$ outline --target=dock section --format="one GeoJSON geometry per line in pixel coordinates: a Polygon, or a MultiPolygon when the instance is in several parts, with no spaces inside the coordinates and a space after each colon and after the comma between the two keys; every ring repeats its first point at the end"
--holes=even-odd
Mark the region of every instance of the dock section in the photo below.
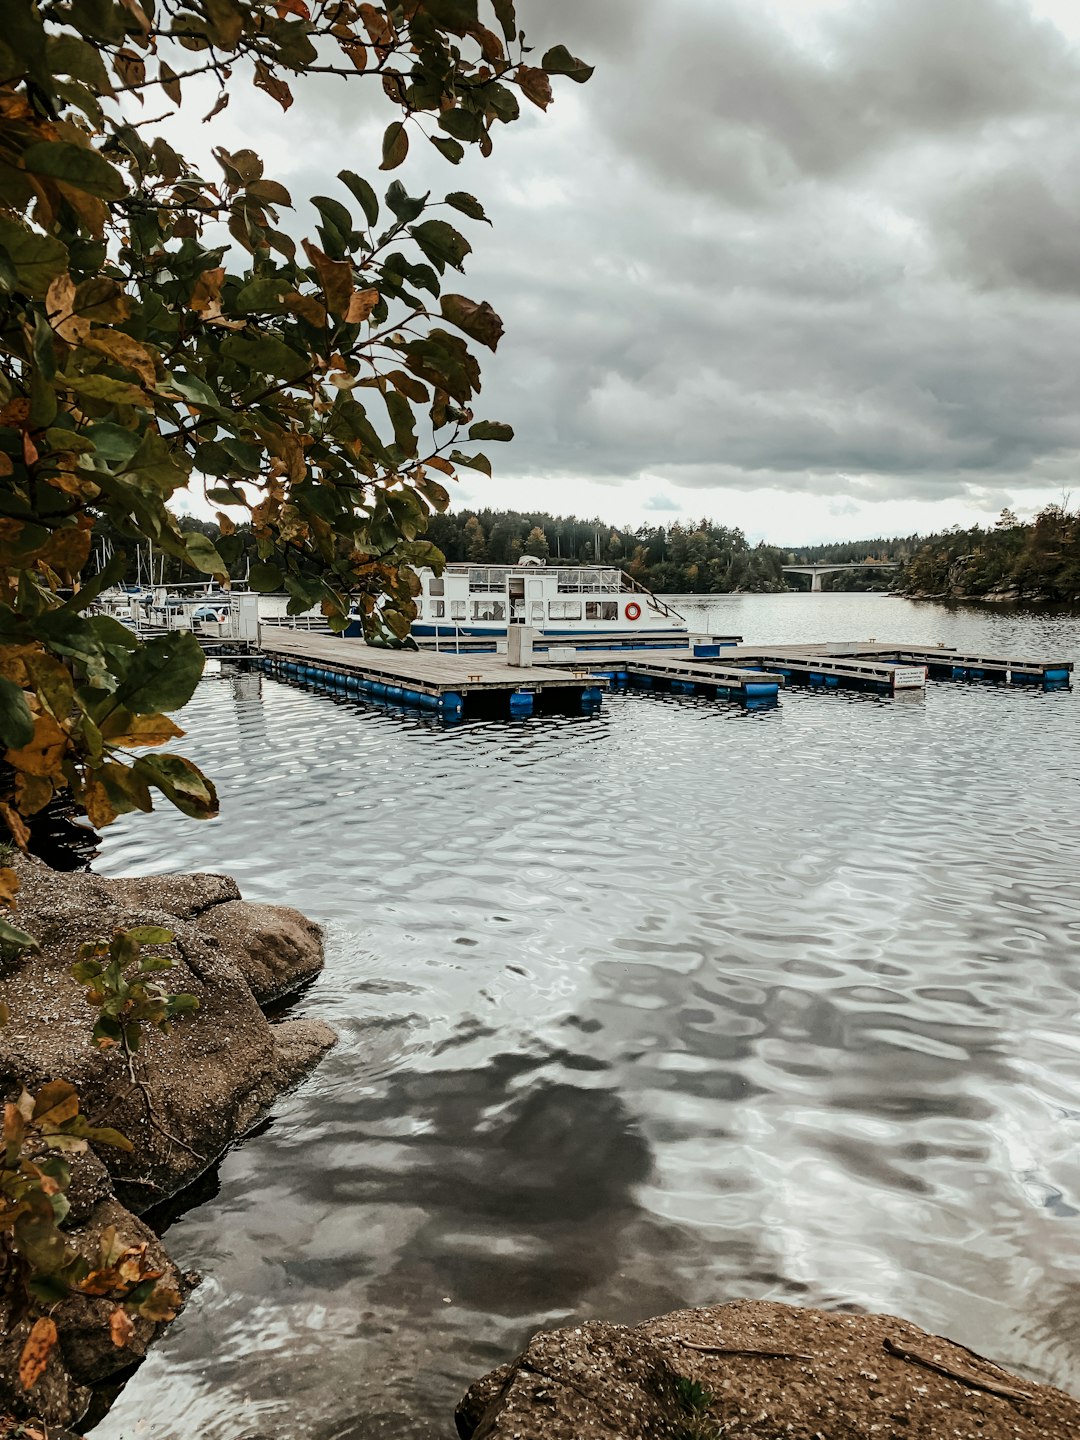
{"type": "Polygon", "coordinates": [[[974,655],[942,647],[922,647],[873,641],[787,645],[733,645],[709,636],[680,647],[634,651],[623,648],[553,646],[536,665],[523,633],[515,636],[514,654],[383,649],[366,645],[362,640],[276,625],[260,627],[256,665],[283,678],[364,695],[389,704],[417,706],[454,721],[468,715],[527,717],[536,713],[592,713],[600,706],[604,688],[631,686],[700,695],[752,705],[774,703],[786,684],[823,689],[854,687],[885,695],[921,692],[930,678],[1041,686],[1046,690],[1071,688],[1072,662],[1017,656],[974,655]]]}
{"type": "Polygon", "coordinates": [[[260,638],[262,668],[286,678],[364,694],[379,700],[436,711],[445,718],[459,719],[470,713],[502,713],[524,718],[540,710],[594,710],[601,704],[603,681],[584,670],[543,666],[510,666],[503,657],[452,655],[369,647],[361,641],[278,627],[263,627],[260,638]]]}
{"type": "Polygon", "coordinates": [[[1073,662],[1061,660],[1044,660],[1015,655],[998,656],[960,652],[943,646],[925,647],[899,646],[866,642],[858,645],[830,644],[826,648],[830,655],[887,658],[899,664],[926,665],[933,679],[951,679],[989,680],[1010,685],[1040,684],[1047,689],[1070,688],[1073,662]]]}

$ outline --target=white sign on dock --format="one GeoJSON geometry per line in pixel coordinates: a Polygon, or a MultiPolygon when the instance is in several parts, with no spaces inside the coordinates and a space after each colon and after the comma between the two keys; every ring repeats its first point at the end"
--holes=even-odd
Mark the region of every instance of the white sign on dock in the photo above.
{"type": "Polygon", "coordinates": [[[896,665],[893,671],[894,678],[893,683],[894,689],[919,688],[925,687],[927,679],[927,668],[923,666],[908,666],[896,665]]]}

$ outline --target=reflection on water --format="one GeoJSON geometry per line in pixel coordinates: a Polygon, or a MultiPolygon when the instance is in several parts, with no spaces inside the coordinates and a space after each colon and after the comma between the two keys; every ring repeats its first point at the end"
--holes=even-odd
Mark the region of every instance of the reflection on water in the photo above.
{"type": "MultiPolygon", "coordinates": [[[[1077,1388],[1080,1362],[1080,805],[1080,734],[1076,696],[940,683],[907,704],[856,693],[787,693],[778,708],[754,713],[686,696],[615,695],[598,717],[468,725],[455,730],[233,672],[205,682],[190,710],[187,748],[219,781],[223,818],[203,827],[166,813],[114,827],[99,867],[105,873],[201,868],[231,871],[251,899],[290,900],[329,925],[329,966],[300,1009],[332,1019],[343,1042],[309,1082],[277,1105],[272,1123],[225,1159],[218,1193],[171,1229],[172,1253],[207,1280],[95,1433],[96,1440],[286,1433],[301,1440],[450,1439],[452,1403],[472,1377],[509,1356],[535,1326],[594,1316],[632,1321],[665,1309],[749,1295],[897,1311],[1042,1378],[1077,1388]]],[[[693,625],[773,641],[875,637],[1078,657],[1076,618],[919,606],[881,596],[723,597],[707,611],[682,607],[693,625]]]]}

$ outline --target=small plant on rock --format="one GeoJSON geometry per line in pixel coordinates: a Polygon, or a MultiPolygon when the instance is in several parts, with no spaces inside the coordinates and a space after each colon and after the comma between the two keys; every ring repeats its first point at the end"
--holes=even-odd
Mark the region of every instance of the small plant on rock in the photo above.
{"type": "MultiPolygon", "coordinates": [[[[64,1155],[86,1151],[89,1140],[130,1151],[133,1145],[114,1128],[92,1126],[81,1113],[78,1094],[67,1081],[49,1081],[33,1097],[24,1089],[17,1100],[4,1106],[3,1148],[0,1152],[0,1283],[12,1302],[9,1322],[16,1325],[36,1311],[45,1312],[68,1297],[105,1298],[115,1302],[108,1325],[114,1345],[123,1349],[135,1333],[130,1311],[156,1322],[174,1318],[180,1306],[180,1296],[147,1261],[145,1243],[127,1246],[110,1226],[102,1233],[98,1253],[91,1261],[78,1251],[60,1228],[70,1209],[66,1194],[71,1174],[64,1155]]],[[[44,1371],[59,1334],[51,1313],[38,1313],[23,1349],[19,1369],[20,1383],[29,1391],[44,1371]]]]}

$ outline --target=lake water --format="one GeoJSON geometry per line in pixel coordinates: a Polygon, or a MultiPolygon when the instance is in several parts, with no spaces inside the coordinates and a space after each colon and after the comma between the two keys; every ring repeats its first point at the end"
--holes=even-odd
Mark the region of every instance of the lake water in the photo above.
{"type": "MultiPolygon", "coordinates": [[[[328,1017],[342,1040],[314,1077],[277,1104],[270,1122],[227,1155],[207,1198],[168,1231],[173,1256],[206,1277],[182,1316],[93,1433],[96,1440],[238,1440],[255,1432],[301,1440],[450,1439],[453,1404],[472,1378],[514,1354],[534,1329],[593,1317],[632,1322],[672,1308],[747,1296],[899,1313],[1035,1376],[1077,1389],[1080,1373],[1080,719],[1076,694],[933,682],[924,697],[789,691],[777,707],[753,712],[699,698],[631,693],[607,698],[600,715],[455,727],[233,671],[205,681],[187,712],[186,750],[218,780],[222,818],[202,826],[167,811],[114,826],[96,868],[107,874],[205,868],[234,874],[248,898],[293,903],[327,925],[327,970],[292,1012],[328,1017]]],[[[884,595],[725,596],[685,610],[693,626],[774,642],[870,637],[1080,659],[1080,617],[913,604],[884,595]]]]}

